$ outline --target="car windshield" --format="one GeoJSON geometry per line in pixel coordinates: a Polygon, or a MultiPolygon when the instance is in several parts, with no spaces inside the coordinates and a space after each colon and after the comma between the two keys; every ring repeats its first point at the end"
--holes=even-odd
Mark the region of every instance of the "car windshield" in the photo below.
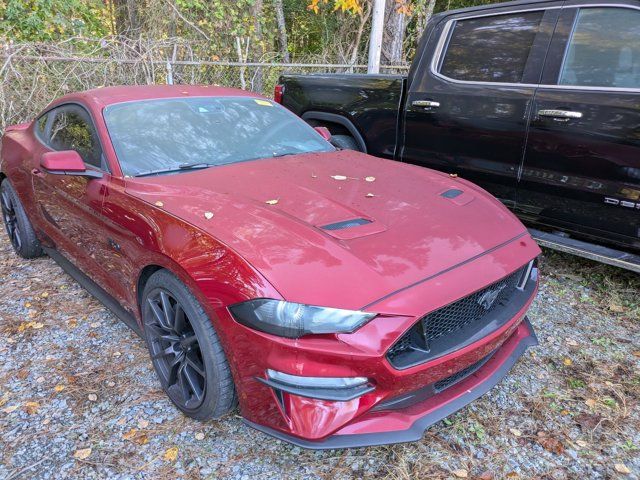
{"type": "Polygon", "coordinates": [[[268,157],[274,157],[301,153],[334,151],[333,147],[308,125],[292,113],[274,102],[262,98],[242,97],[201,97],[163,99],[128,102],[107,106],[103,112],[108,131],[123,173],[128,176],[145,175],[184,171],[193,168],[203,168],[268,157]]]}

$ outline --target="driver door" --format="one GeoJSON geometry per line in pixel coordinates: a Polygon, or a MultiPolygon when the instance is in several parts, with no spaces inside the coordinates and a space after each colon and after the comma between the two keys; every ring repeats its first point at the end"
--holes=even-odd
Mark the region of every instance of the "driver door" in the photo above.
{"type": "Polygon", "coordinates": [[[101,146],[92,120],[88,112],[79,104],[68,104],[56,108],[44,114],[36,123],[36,135],[42,142],[41,148],[34,155],[32,167],[33,189],[38,208],[38,213],[42,218],[43,233],[48,237],[58,251],[99,284],[106,285],[105,270],[101,264],[100,240],[104,225],[101,212],[107,178],[87,178],[82,176],[51,174],[44,171],[40,166],[41,154],[50,151],[74,150],[79,153],[87,168],[107,174],[101,146]]]}

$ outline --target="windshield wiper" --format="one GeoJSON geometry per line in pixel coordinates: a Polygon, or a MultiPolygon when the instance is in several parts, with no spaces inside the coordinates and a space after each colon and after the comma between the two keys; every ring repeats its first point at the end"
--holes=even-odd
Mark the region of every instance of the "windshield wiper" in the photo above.
{"type": "Polygon", "coordinates": [[[208,168],[216,165],[204,162],[198,162],[196,163],[187,163],[181,164],[175,167],[145,171],[139,173],[134,176],[137,177],[141,177],[159,174],[177,172],[187,170],[208,168]]]}

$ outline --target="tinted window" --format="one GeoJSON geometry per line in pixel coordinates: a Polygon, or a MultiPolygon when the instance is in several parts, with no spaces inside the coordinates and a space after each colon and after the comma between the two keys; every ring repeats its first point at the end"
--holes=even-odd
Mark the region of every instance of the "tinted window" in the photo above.
{"type": "Polygon", "coordinates": [[[49,138],[49,145],[54,149],[59,151],[64,150],[76,150],[85,163],[101,168],[101,163],[102,151],[95,131],[90,122],[89,116],[82,108],[74,106],[70,106],[57,109],[50,129],[49,138]]]}
{"type": "Polygon", "coordinates": [[[44,136],[48,117],[48,113],[47,113],[38,118],[36,122],[36,133],[40,139],[44,139],[44,136]]]}
{"type": "Polygon", "coordinates": [[[289,111],[271,101],[245,97],[203,97],[195,98],[163,99],[116,104],[106,107],[104,114],[109,134],[124,174],[132,176],[157,170],[179,170],[181,166],[198,163],[216,165],[239,162],[254,159],[300,153],[334,151],[333,147],[308,125],[289,111]]]}
{"type": "Polygon", "coordinates": [[[640,88],[640,11],[620,8],[588,8],[579,11],[560,75],[559,84],[566,85],[604,87],[640,88]]]}
{"type": "Polygon", "coordinates": [[[533,12],[475,18],[456,21],[445,54],[440,71],[443,75],[455,79],[467,81],[501,82],[518,83],[522,81],[524,70],[544,13],[540,11],[533,12]]]}

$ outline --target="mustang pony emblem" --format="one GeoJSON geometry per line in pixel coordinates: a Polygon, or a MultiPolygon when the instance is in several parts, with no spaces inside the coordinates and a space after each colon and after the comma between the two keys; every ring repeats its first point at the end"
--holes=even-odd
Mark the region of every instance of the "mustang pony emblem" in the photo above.
{"type": "Polygon", "coordinates": [[[496,300],[499,294],[505,287],[505,285],[501,285],[493,289],[490,289],[485,292],[478,298],[477,303],[486,310],[489,310],[493,304],[496,300]]]}

